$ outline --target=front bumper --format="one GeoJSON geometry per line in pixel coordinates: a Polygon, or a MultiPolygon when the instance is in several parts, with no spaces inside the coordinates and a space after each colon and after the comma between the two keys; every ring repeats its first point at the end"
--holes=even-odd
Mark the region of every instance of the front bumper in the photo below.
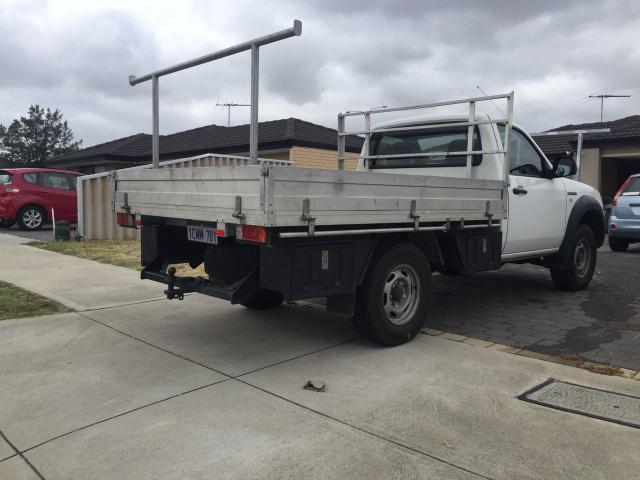
{"type": "Polygon", "coordinates": [[[636,219],[620,219],[612,215],[608,223],[609,231],[609,236],[613,238],[617,238],[640,241],[640,220],[636,219]]]}

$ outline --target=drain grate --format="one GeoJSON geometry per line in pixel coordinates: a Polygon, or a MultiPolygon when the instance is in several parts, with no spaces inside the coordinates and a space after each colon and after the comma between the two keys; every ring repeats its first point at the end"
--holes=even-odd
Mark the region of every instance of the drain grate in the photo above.
{"type": "Polygon", "coordinates": [[[617,393],[578,385],[553,379],[552,378],[517,397],[522,400],[556,409],[579,414],[612,422],[640,429],[640,397],[617,393]]]}

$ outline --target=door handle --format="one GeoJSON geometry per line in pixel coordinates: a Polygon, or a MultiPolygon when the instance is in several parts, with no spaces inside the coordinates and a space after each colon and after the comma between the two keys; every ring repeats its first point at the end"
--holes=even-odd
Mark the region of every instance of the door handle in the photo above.
{"type": "Polygon", "coordinates": [[[528,193],[528,191],[521,186],[518,186],[513,188],[513,193],[517,195],[524,195],[528,193]]]}

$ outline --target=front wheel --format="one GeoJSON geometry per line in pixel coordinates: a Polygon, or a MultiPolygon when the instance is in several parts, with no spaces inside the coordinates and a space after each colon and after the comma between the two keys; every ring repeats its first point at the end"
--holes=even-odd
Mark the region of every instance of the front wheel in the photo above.
{"type": "Polygon", "coordinates": [[[421,250],[412,244],[404,243],[395,246],[374,260],[370,267],[364,282],[358,291],[355,314],[353,321],[356,330],[363,336],[383,345],[392,346],[406,343],[415,337],[419,331],[426,316],[431,290],[431,272],[426,258],[421,250]]]}
{"type": "Polygon", "coordinates": [[[630,242],[626,240],[612,237],[610,235],[609,240],[609,245],[612,251],[619,252],[624,252],[628,249],[630,242]]]}
{"type": "Polygon", "coordinates": [[[582,290],[588,286],[593,276],[595,269],[597,257],[597,251],[595,237],[591,228],[586,225],[579,225],[572,245],[566,258],[558,265],[551,267],[551,277],[556,287],[562,290],[573,291],[582,290]]]}

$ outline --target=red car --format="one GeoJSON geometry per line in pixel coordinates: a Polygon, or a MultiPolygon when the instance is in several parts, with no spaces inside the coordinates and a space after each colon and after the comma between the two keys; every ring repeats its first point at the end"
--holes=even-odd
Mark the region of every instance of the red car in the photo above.
{"type": "Polygon", "coordinates": [[[76,179],[82,173],[64,170],[40,168],[10,168],[0,170],[0,226],[8,227],[17,221],[20,228],[24,230],[38,230],[46,223],[52,221],[52,210],[54,210],[55,220],[65,220],[73,223],[77,222],[77,204],[76,179]]]}

